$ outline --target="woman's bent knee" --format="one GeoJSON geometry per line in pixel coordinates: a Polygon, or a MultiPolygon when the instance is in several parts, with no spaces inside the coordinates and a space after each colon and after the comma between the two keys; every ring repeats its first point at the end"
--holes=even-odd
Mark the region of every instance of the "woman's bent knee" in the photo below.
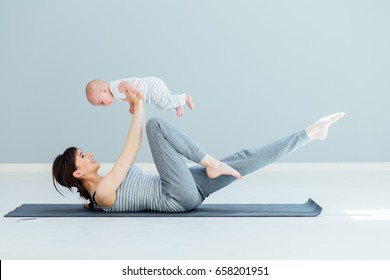
{"type": "Polygon", "coordinates": [[[163,120],[159,118],[153,117],[149,119],[146,124],[146,131],[149,132],[154,130],[160,127],[160,125],[163,120]]]}
{"type": "Polygon", "coordinates": [[[190,211],[197,208],[203,201],[203,199],[200,194],[192,196],[189,199],[188,197],[183,201],[179,201],[179,202],[186,211],[190,211]]]}

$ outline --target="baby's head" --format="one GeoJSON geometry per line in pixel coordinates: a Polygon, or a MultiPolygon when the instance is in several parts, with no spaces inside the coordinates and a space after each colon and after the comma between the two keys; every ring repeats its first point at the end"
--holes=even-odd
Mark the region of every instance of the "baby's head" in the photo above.
{"type": "Polygon", "coordinates": [[[102,80],[92,80],[87,84],[86,89],[86,93],[87,99],[92,105],[97,106],[106,106],[110,105],[114,102],[114,98],[109,88],[109,84],[106,82],[102,80]]]}

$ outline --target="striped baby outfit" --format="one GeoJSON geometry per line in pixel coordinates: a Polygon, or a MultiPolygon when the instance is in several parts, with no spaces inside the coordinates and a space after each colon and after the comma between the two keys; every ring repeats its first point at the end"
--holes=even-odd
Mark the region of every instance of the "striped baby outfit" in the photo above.
{"type": "Polygon", "coordinates": [[[118,85],[123,81],[127,81],[136,85],[140,81],[141,85],[140,89],[144,96],[144,100],[147,104],[156,106],[159,110],[166,111],[172,110],[176,108],[185,104],[186,94],[175,95],[171,95],[169,88],[165,84],[162,80],[156,77],[147,77],[143,78],[127,78],[110,82],[109,84],[111,92],[117,100],[122,101],[121,99],[126,98],[126,95],[118,91],[118,85]]]}

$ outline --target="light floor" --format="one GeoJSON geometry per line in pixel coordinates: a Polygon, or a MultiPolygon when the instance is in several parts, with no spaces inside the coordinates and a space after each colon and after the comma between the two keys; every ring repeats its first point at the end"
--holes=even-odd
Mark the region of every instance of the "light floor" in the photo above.
{"type": "MultiPolygon", "coordinates": [[[[323,207],[322,215],[314,218],[47,218],[27,219],[2,217],[7,213],[23,203],[76,203],[81,201],[74,195],[69,193],[64,199],[52,187],[49,165],[0,165],[0,259],[153,259],[242,259],[280,259],[284,260],[301,259],[315,259],[320,260],[339,259],[390,259],[390,163],[334,164],[313,164],[279,163],[250,175],[208,198],[204,203],[303,203],[310,197],[323,207]]],[[[155,172],[149,164],[140,167],[155,172]]]]}

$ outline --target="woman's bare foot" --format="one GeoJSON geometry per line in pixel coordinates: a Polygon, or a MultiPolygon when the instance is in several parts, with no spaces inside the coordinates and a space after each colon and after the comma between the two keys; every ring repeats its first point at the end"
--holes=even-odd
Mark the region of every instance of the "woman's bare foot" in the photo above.
{"type": "Polygon", "coordinates": [[[336,113],[322,118],[306,128],[305,129],[306,132],[310,140],[318,139],[321,140],[327,139],[326,138],[328,134],[328,128],[337,121],[341,118],[344,117],[345,113],[341,112],[342,113],[336,113]]]}
{"type": "Polygon", "coordinates": [[[213,179],[218,177],[222,175],[225,175],[232,176],[238,179],[242,178],[241,174],[238,171],[226,164],[217,160],[209,155],[204,156],[206,157],[199,163],[206,167],[206,172],[208,177],[213,179]]]}
{"type": "Polygon", "coordinates": [[[180,107],[176,107],[176,111],[177,117],[182,117],[184,114],[184,110],[182,106],[178,106],[180,107]]]}
{"type": "Polygon", "coordinates": [[[185,99],[186,104],[187,104],[190,109],[191,110],[192,110],[194,105],[193,104],[192,98],[190,94],[189,96],[188,93],[185,99]]]}

